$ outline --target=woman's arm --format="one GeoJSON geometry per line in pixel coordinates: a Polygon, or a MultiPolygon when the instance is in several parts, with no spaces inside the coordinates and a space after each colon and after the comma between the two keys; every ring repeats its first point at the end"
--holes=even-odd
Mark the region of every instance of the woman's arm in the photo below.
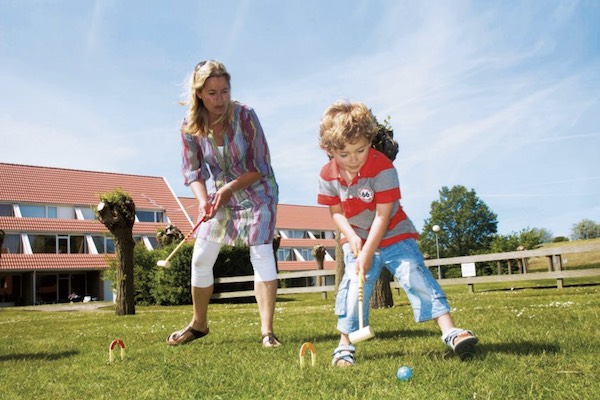
{"type": "Polygon", "coordinates": [[[227,204],[235,192],[242,190],[259,181],[262,177],[261,173],[253,171],[249,171],[244,173],[220,188],[216,193],[211,207],[207,213],[207,218],[212,218],[216,214],[216,210],[223,205],[227,204]]]}

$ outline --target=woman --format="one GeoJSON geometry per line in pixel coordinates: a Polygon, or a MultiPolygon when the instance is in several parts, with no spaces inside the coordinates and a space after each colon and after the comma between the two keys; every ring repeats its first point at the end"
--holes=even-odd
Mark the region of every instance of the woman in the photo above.
{"type": "Polygon", "coordinates": [[[259,121],[253,109],[231,100],[230,85],[230,76],[221,62],[211,60],[199,63],[190,77],[188,111],[181,128],[182,146],[182,168],[185,184],[189,186],[198,201],[199,209],[198,219],[203,221],[198,229],[192,260],[192,279],[193,319],[187,327],[170,335],[166,340],[169,345],[185,344],[208,334],[207,311],[214,285],[213,268],[221,247],[225,245],[248,245],[255,277],[255,293],[261,320],[262,346],[275,347],[282,345],[272,330],[277,288],[277,273],[272,244],[274,234],[278,188],[270,162],[269,149],[259,121]],[[214,183],[214,188],[208,189],[206,182],[210,177],[214,183]]]}

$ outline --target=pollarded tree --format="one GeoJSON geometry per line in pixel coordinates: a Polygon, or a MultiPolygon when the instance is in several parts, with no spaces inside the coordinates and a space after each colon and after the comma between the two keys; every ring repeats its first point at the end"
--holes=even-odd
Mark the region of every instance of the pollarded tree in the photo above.
{"type": "Polygon", "coordinates": [[[115,282],[117,291],[116,310],[116,315],[131,315],[135,314],[134,269],[134,252],[135,242],[133,238],[133,227],[135,220],[135,205],[130,195],[124,192],[120,189],[117,189],[112,192],[102,194],[96,212],[98,220],[104,224],[113,235],[115,242],[115,248],[117,259],[116,277],[115,282]]]}
{"type": "Polygon", "coordinates": [[[467,190],[465,186],[457,185],[451,188],[444,187],[439,191],[440,199],[431,203],[430,218],[426,219],[420,239],[420,245],[422,252],[430,254],[436,254],[435,234],[432,229],[435,224],[441,228],[437,231],[440,257],[452,257],[479,254],[489,249],[497,230],[497,215],[479,198],[474,190],[467,190]]]}
{"type": "MultiPolygon", "coordinates": [[[[379,277],[375,285],[370,304],[372,309],[393,307],[393,297],[390,285],[390,283],[393,279],[393,277],[387,268],[383,268],[379,277]]],[[[389,117],[385,119],[383,124],[378,123],[379,130],[372,142],[372,147],[386,155],[391,161],[394,161],[399,150],[398,144],[393,137],[394,133],[389,123],[389,117]]]]}
{"type": "MultiPolygon", "coordinates": [[[[326,249],[322,244],[318,244],[318,245],[313,246],[312,254],[315,259],[317,263],[318,270],[323,270],[324,268],[324,261],[326,254],[326,249]]],[[[316,278],[319,285],[320,286],[324,285],[324,277],[320,276],[316,278]]],[[[326,297],[326,293],[325,293],[324,297],[325,299],[326,297]]]]}
{"type": "Polygon", "coordinates": [[[160,229],[157,231],[156,238],[160,245],[164,247],[179,242],[184,239],[184,234],[175,226],[169,223],[164,229],[160,229]]]}

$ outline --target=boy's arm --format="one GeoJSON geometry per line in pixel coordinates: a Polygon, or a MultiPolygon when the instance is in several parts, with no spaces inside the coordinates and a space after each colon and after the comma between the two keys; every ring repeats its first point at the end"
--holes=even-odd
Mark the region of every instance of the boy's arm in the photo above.
{"type": "Polygon", "coordinates": [[[382,203],[376,205],[376,214],[371,226],[368,237],[363,246],[362,240],[355,232],[344,215],[341,204],[330,206],[330,212],[335,223],[348,241],[351,247],[352,251],[357,257],[357,266],[359,270],[363,275],[370,269],[373,255],[378,248],[387,230],[394,203],[382,203]]]}
{"type": "Polygon", "coordinates": [[[376,205],[376,214],[371,226],[368,237],[364,244],[362,253],[365,253],[370,259],[379,247],[380,244],[388,228],[394,203],[381,203],[376,205]]]}
{"type": "Polygon", "coordinates": [[[373,256],[380,244],[384,236],[388,229],[391,214],[393,207],[393,203],[381,203],[376,205],[376,214],[369,231],[369,234],[358,257],[357,262],[360,274],[362,274],[363,280],[366,280],[365,273],[371,268],[373,256]]]}
{"type": "Polygon", "coordinates": [[[350,245],[352,252],[357,256],[362,247],[362,240],[356,233],[348,221],[343,212],[341,204],[337,204],[335,205],[329,206],[330,213],[335,224],[340,230],[350,245]]]}

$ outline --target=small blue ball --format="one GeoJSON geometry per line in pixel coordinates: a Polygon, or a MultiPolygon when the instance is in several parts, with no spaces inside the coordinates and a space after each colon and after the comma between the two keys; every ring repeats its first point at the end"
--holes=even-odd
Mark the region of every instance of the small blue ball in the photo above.
{"type": "Polygon", "coordinates": [[[406,381],[410,379],[412,376],[413,372],[411,368],[407,366],[403,366],[398,369],[397,374],[396,374],[398,379],[402,381],[406,381]]]}

